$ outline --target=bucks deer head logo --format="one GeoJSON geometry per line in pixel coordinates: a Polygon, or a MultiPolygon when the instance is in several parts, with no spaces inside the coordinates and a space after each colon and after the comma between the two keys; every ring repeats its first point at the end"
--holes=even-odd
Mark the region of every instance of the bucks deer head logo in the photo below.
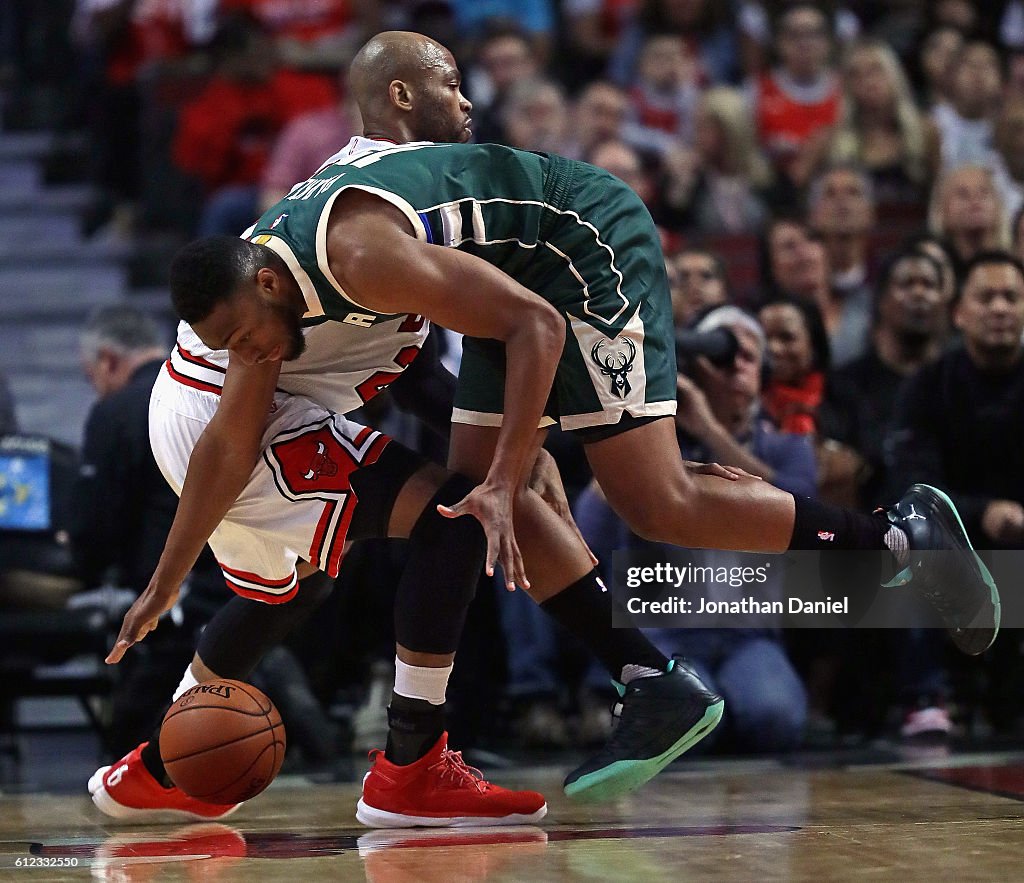
{"type": "Polygon", "coordinates": [[[602,374],[610,378],[610,393],[620,398],[624,398],[632,391],[627,375],[632,371],[637,351],[636,346],[629,338],[621,337],[614,341],[599,340],[592,349],[591,358],[600,369],[602,374]]]}

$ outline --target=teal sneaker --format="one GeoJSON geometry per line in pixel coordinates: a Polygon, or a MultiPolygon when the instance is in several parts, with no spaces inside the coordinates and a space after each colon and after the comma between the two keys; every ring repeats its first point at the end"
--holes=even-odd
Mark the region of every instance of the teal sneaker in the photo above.
{"type": "Polygon", "coordinates": [[[955,506],[945,493],[929,485],[915,484],[904,495],[897,504],[885,513],[888,520],[909,535],[910,563],[885,585],[890,587],[909,584],[939,612],[956,646],[964,653],[974,655],[982,653],[994,642],[999,629],[1001,609],[998,589],[985,564],[973,549],[955,506]]]}
{"type": "Polygon", "coordinates": [[[666,673],[658,676],[637,678],[624,687],[616,685],[621,694],[621,710],[618,722],[607,744],[599,753],[571,772],[563,783],[566,796],[583,800],[603,800],[615,798],[641,786],[712,731],[722,718],[725,701],[704,685],[691,669],[672,660],[666,673]]]}

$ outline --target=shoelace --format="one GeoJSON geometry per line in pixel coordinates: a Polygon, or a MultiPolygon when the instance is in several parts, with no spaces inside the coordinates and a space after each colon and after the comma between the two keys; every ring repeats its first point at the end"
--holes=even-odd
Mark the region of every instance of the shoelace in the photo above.
{"type": "Polygon", "coordinates": [[[457,785],[471,784],[479,793],[485,793],[490,786],[479,769],[469,766],[464,762],[461,751],[455,751],[445,748],[442,752],[440,759],[429,767],[433,769],[439,769],[441,779],[449,778],[457,785]]]}

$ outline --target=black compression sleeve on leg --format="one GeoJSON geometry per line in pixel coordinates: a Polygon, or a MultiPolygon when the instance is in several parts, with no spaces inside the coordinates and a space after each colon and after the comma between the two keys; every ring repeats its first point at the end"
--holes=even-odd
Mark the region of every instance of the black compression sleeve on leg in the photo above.
{"type": "Polygon", "coordinates": [[[325,600],[333,588],[333,580],[321,573],[316,573],[302,580],[293,600],[280,604],[269,604],[237,596],[228,601],[213,617],[203,631],[198,643],[197,652],[206,667],[221,677],[245,680],[270,648],[279,643],[325,600]]]}
{"type": "Polygon", "coordinates": [[[475,593],[486,558],[486,538],[481,524],[472,515],[449,519],[437,513],[437,505],[454,505],[472,490],[475,484],[463,476],[453,475],[437,492],[425,508],[410,533],[408,561],[397,587],[394,612],[396,641],[404,647],[415,652],[449,654],[457,649],[468,607],[475,593]]]}

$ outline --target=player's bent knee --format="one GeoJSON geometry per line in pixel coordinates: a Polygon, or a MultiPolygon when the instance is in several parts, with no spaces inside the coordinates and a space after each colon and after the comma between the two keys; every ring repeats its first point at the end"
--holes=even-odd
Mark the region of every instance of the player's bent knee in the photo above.
{"type": "Polygon", "coordinates": [[[395,608],[395,630],[398,643],[415,652],[446,654],[457,649],[467,609],[475,594],[486,556],[486,538],[482,527],[475,517],[446,518],[436,511],[438,505],[450,506],[460,501],[475,487],[475,483],[461,475],[452,475],[437,492],[414,525],[409,538],[409,560],[398,587],[395,608]]]}

